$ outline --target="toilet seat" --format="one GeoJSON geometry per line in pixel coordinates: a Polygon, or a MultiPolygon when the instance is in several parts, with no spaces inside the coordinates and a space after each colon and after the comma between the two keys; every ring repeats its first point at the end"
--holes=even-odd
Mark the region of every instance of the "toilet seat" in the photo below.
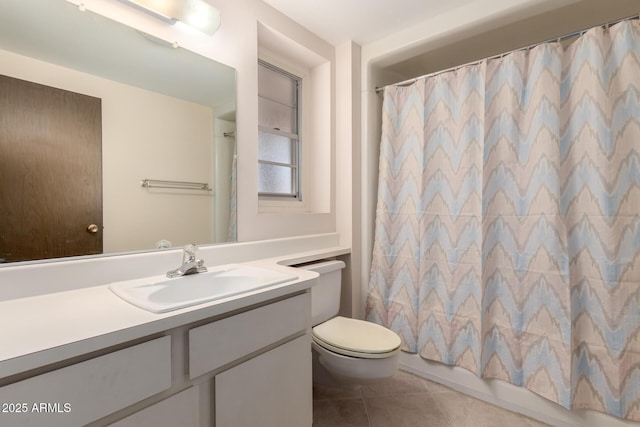
{"type": "Polygon", "coordinates": [[[378,359],[391,357],[399,352],[401,341],[399,336],[387,328],[370,322],[338,316],[318,325],[312,329],[312,338],[316,344],[328,350],[342,355],[370,359],[378,359]]]}

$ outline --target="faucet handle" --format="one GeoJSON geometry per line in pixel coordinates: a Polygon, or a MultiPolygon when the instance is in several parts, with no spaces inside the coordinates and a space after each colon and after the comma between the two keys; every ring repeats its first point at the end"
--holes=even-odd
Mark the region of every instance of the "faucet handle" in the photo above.
{"type": "Polygon", "coordinates": [[[186,262],[194,261],[197,249],[198,249],[196,245],[192,244],[188,244],[183,247],[183,264],[186,262]]]}

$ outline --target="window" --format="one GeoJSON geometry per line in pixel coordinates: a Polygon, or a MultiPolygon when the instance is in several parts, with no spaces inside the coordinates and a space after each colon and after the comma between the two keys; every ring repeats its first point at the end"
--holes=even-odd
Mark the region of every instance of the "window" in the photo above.
{"type": "Polygon", "coordinates": [[[301,200],[300,181],[300,108],[301,79],[279,68],[260,60],[258,70],[258,117],[259,132],[258,143],[258,192],[260,198],[285,199],[301,200]]]}

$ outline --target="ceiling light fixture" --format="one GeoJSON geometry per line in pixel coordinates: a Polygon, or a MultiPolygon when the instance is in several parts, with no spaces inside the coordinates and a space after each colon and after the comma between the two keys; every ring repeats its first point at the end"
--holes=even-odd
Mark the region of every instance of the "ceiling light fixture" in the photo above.
{"type": "Polygon", "coordinates": [[[220,12],[214,7],[203,0],[120,0],[121,2],[133,7],[167,23],[172,25],[179,21],[212,36],[220,26],[220,12]]]}

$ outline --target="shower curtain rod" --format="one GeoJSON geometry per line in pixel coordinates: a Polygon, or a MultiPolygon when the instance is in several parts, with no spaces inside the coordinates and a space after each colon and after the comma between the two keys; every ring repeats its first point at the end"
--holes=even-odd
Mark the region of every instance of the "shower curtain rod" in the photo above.
{"type": "MultiPolygon", "coordinates": [[[[386,87],[407,86],[421,79],[437,76],[437,75],[469,66],[478,64],[484,61],[499,58],[518,51],[527,50],[542,44],[552,42],[559,42],[570,39],[574,37],[582,35],[592,28],[598,27],[598,25],[592,27],[564,35],[559,37],[553,38],[539,42],[523,47],[514,49],[506,52],[481,59],[472,61],[464,64],[455,66],[409,79],[400,82],[394,83],[381,87],[375,87],[375,94],[382,92],[386,87]]],[[[640,14],[636,14],[627,17],[612,21],[599,25],[599,26],[607,28],[618,23],[629,20],[640,19],[640,14]]]]}

